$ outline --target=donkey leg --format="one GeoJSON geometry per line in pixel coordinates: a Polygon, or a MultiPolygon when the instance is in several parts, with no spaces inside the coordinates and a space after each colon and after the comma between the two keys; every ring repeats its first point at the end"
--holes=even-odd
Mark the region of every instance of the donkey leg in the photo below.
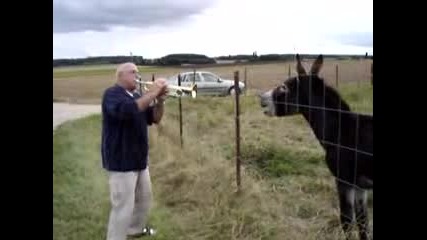
{"type": "Polygon", "coordinates": [[[359,231],[359,238],[362,240],[368,240],[369,238],[369,224],[368,213],[367,202],[368,198],[367,191],[362,189],[357,189],[355,193],[355,203],[356,219],[359,231]]]}
{"type": "Polygon", "coordinates": [[[339,199],[340,213],[340,219],[342,228],[345,234],[347,239],[349,239],[350,235],[351,224],[352,224],[354,217],[354,210],[355,194],[355,190],[353,186],[337,181],[337,187],[339,199]]]}

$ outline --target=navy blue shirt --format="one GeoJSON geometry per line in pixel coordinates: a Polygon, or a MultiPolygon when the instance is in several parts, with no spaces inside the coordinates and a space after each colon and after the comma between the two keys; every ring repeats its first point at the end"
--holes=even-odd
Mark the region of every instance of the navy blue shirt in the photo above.
{"type": "Polygon", "coordinates": [[[153,109],[151,106],[144,111],[139,111],[135,99],[141,97],[138,93],[133,93],[134,97],[130,96],[126,90],[119,85],[115,85],[105,90],[102,101],[102,137],[101,141],[102,163],[103,168],[112,171],[131,171],[142,170],[147,167],[148,153],[149,148],[148,143],[148,126],[153,124],[153,109]]]}

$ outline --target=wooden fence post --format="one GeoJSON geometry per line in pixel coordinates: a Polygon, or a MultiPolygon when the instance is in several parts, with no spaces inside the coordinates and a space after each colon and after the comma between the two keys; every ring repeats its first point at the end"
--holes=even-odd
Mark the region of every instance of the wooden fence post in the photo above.
{"type": "Polygon", "coordinates": [[[335,70],[336,76],[336,86],[338,89],[339,77],[338,72],[339,74],[338,69],[338,64],[336,64],[336,70],[335,68],[336,72],[335,70]]]}
{"type": "MultiPolygon", "coordinates": [[[[179,116],[180,132],[180,139],[181,149],[183,146],[183,131],[182,114],[182,108],[181,97],[178,98],[179,108],[179,116]]],[[[181,76],[179,73],[178,78],[178,86],[181,86],[181,76]]]]}
{"type": "MultiPolygon", "coordinates": [[[[241,190],[241,184],[240,167],[241,163],[240,162],[240,123],[239,118],[240,112],[239,99],[239,95],[240,95],[239,91],[235,91],[235,117],[236,137],[236,179],[238,191],[239,193],[241,190]]],[[[240,89],[238,88],[239,84],[239,71],[235,71],[234,74],[234,88],[236,89],[240,89]]]]}
{"type": "Polygon", "coordinates": [[[245,67],[244,70],[244,79],[245,91],[245,95],[247,95],[247,91],[248,87],[247,82],[247,67],[245,67]]]}

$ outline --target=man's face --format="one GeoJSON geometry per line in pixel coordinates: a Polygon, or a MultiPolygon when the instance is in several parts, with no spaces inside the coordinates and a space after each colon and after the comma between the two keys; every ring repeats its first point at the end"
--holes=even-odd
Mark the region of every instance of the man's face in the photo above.
{"type": "Polygon", "coordinates": [[[121,74],[121,78],[122,82],[126,85],[129,90],[133,90],[136,88],[136,84],[135,80],[139,74],[139,72],[136,66],[129,66],[123,70],[121,74]]]}

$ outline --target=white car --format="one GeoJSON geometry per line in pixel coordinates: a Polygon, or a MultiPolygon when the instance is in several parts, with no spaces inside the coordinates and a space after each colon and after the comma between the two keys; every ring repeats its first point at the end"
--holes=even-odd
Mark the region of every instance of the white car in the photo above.
{"type": "MultiPolygon", "coordinates": [[[[188,72],[183,72],[168,78],[167,80],[169,85],[178,85],[178,75],[181,75],[181,86],[191,87],[193,83],[197,84],[197,95],[218,95],[222,96],[229,95],[234,95],[236,90],[234,87],[234,80],[224,79],[213,73],[205,71],[196,71],[196,74],[194,76],[194,71],[190,71],[188,72]]],[[[245,89],[245,85],[243,82],[239,82],[237,91],[241,91],[238,93],[242,93],[245,89]]]]}

